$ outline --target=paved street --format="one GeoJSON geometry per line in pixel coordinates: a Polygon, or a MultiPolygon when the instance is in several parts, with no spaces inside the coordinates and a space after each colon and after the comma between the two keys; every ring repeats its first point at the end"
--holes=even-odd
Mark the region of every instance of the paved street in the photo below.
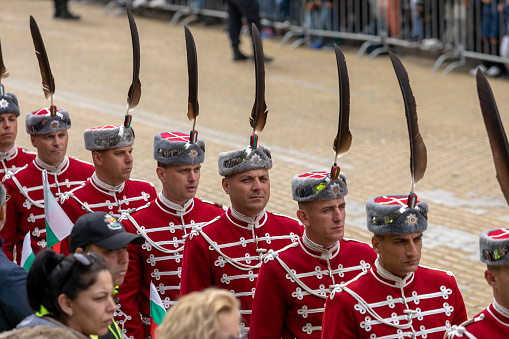
{"type": "MultiPolygon", "coordinates": [[[[431,72],[434,60],[413,55],[400,57],[408,72],[418,108],[420,129],[428,150],[428,167],[425,177],[415,188],[419,198],[428,202],[430,226],[425,235],[422,264],[453,271],[463,292],[469,316],[473,316],[492,301],[491,290],[484,280],[484,268],[478,260],[478,236],[485,229],[509,226],[509,209],[500,191],[478,102],[475,81],[464,69],[446,75],[431,72]]],[[[34,16],[42,32],[56,84],[55,105],[68,109],[73,121],[68,154],[91,162],[90,153],[84,150],[83,130],[93,126],[122,123],[126,108],[126,98],[131,79],[132,65],[131,41],[127,17],[102,14],[104,5],[90,4],[70,9],[83,17],[77,22],[53,20],[52,2],[45,0],[2,0],[0,34],[5,64],[11,75],[5,82],[6,90],[17,94],[23,114],[50,104],[43,96],[40,75],[29,30],[29,14],[34,16]]],[[[269,111],[267,126],[260,136],[260,143],[271,148],[275,164],[271,171],[272,195],[268,209],[295,217],[296,204],[291,198],[290,181],[294,174],[316,169],[329,169],[333,161],[332,143],[336,134],[338,107],[338,83],[335,57],[333,51],[279,48],[279,39],[266,39],[264,43],[265,53],[276,59],[266,67],[266,99],[269,111]]],[[[389,57],[357,58],[357,48],[345,47],[351,86],[351,128],[353,143],[350,151],[339,163],[348,180],[350,193],[347,197],[347,236],[368,241],[364,204],[369,197],[379,194],[408,193],[410,188],[409,147],[402,97],[389,57]]],[[[217,153],[248,145],[250,132],[249,117],[254,98],[254,67],[252,61],[233,63],[224,25],[208,26],[196,24],[190,27],[196,41],[198,54],[200,115],[197,130],[208,146],[198,196],[225,204],[229,201],[221,188],[217,167],[217,153]]],[[[152,181],[159,189],[152,152],[153,135],[164,130],[190,131],[191,124],[187,119],[187,75],[184,30],[181,26],[170,26],[167,20],[136,16],[141,43],[141,69],[142,97],[139,105],[132,113],[136,133],[134,177],[152,181]]],[[[490,79],[499,108],[508,129],[509,81],[500,79],[490,79]]],[[[24,118],[20,118],[17,145],[33,149],[24,130],[24,118]]],[[[241,49],[250,54],[250,41],[245,35],[241,49]]]]}

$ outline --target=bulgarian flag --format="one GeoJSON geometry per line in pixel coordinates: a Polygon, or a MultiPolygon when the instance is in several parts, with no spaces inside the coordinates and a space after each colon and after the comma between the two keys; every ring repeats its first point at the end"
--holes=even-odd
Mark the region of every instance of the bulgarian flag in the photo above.
{"type": "Polygon", "coordinates": [[[49,188],[47,172],[45,169],[42,173],[43,177],[44,207],[45,211],[47,248],[52,248],[55,252],[60,253],[60,242],[64,239],[69,236],[73,228],[73,224],[62,209],[49,188]]]}
{"type": "Polygon", "coordinates": [[[154,284],[151,281],[150,286],[150,329],[151,337],[155,339],[155,329],[161,324],[166,313],[166,311],[163,305],[159,294],[154,284]]]}
{"type": "Polygon", "coordinates": [[[34,253],[31,246],[31,239],[30,232],[28,232],[24,238],[22,250],[21,255],[21,259],[20,266],[24,268],[25,270],[29,271],[30,268],[35,257],[34,253]]]}

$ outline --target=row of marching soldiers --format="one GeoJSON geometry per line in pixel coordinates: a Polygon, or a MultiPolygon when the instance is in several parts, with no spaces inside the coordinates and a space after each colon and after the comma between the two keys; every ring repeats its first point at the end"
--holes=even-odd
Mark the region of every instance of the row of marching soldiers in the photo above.
{"type": "MultiPolygon", "coordinates": [[[[113,322],[107,329],[81,333],[106,338],[147,338],[151,336],[151,301],[167,309],[175,306],[181,296],[210,287],[228,290],[240,301],[239,329],[223,338],[440,338],[445,337],[506,338],[509,328],[509,230],[502,228],[483,232],[480,239],[481,261],[489,265],[484,276],[493,290],[494,302],[485,310],[468,322],[464,302],[452,272],[420,266],[423,235],[428,225],[428,205],[414,194],[414,184],[423,177],[426,166],[426,150],[418,129],[415,104],[406,72],[396,56],[391,57],[403,93],[410,135],[412,185],[410,194],[377,195],[366,202],[367,228],[373,233],[372,244],[344,238],[347,182],[336,161],[349,150],[352,138],[349,128],[349,87],[345,59],[340,49],[335,46],[341,90],[338,133],[334,141],[335,160],[330,171],[313,171],[295,175],[291,181],[292,197],[298,204],[297,219],[265,211],[270,195],[271,151],[259,144],[257,135],[263,128],[267,114],[264,98],[257,95],[251,118],[253,130],[249,146],[218,154],[218,167],[223,189],[230,199],[230,208],[195,197],[204,160],[205,144],[194,129],[190,133],[164,132],[155,135],[153,153],[162,190],[158,194],[151,183],[130,178],[133,161],[132,153],[135,136],[128,116],[123,124],[89,128],[84,133],[85,148],[91,152],[93,164],[69,158],[66,153],[71,117],[65,109],[53,106],[28,113],[25,122],[26,130],[37,153],[33,154],[15,146],[17,122],[20,112],[16,95],[0,90],[0,145],[3,181],[8,195],[0,214],[0,219],[5,222],[0,234],[3,239],[0,268],[10,260],[22,265],[27,239],[31,241],[29,248],[36,254],[46,248],[50,237],[59,237],[60,232],[46,226],[49,209],[61,207],[74,227],[59,244],[61,254],[82,253],[104,257],[112,273],[117,303],[113,322]],[[60,203],[49,207],[43,191],[46,185],[60,203]]],[[[51,323],[71,324],[77,315],[66,308],[39,303],[27,308],[25,292],[20,286],[28,274],[20,267],[9,267],[13,282],[5,280],[1,287],[0,331],[11,328],[27,316],[17,327],[29,327],[51,317],[51,323]]],[[[487,82],[479,72],[480,98],[489,131],[497,128],[496,110],[487,82]]],[[[257,30],[253,27],[258,95],[263,79],[263,53],[257,30]]],[[[504,133],[505,148],[492,146],[495,153],[509,150],[504,133]]],[[[495,162],[498,171],[508,171],[509,165],[495,162]]],[[[49,270],[48,279],[53,275],[51,270],[64,269],[57,264],[49,270]]]]}

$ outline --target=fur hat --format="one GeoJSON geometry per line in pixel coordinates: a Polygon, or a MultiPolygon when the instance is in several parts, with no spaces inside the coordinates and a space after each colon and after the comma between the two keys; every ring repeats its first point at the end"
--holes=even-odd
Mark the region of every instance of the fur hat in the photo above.
{"type": "Polygon", "coordinates": [[[219,153],[218,162],[219,174],[222,176],[227,176],[232,174],[251,170],[264,168],[268,169],[272,169],[272,162],[270,149],[259,146],[253,150],[249,145],[248,148],[219,153]]]}
{"type": "Polygon", "coordinates": [[[135,135],[132,127],[124,128],[122,125],[122,131],[120,131],[121,127],[120,125],[105,125],[105,126],[86,129],[84,132],[85,148],[90,151],[97,151],[134,145],[135,135]]]}
{"type": "Polygon", "coordinates": [[[480,261],[488,265],[497,266],[509,266],[509,255],[507,254],[509,251],[509,228],[501,228],[499,229],[495,229],[489,230],[482,232],[479,240],[480,246],[480,261]]]}
{"type": "Polygon", "coordinates": [[[15,113],[18,118],[20,114],[20,111],[17,98],[15,94],[11,93],[7,93],[3,95],[0,95],[0,114],[9,113],[15,113]]]}
{"type": "Polygon", "coordinates": [[[65,109],[61,108],[56,108],[54,105],[49,108],[44,108],[28,113],[26,117],[26,132],[31,135],[45,134],[61,130],[65,130],[71,128],[71,122],[69,114],[65,109]]]}
{"type": "Polygon", "coordinates": [[[292,179],[291,183],[293,200],[299,202],[321,200],[330,200],[346,196],[348,193],[348,189],[344,173],[340,173],[338,178],[336,180],[332,180],[330,172],[322,171],[313,171],[302,174],[295,175],[292,179]]]}
{"type": "Polygon", "coordinates": [[[198,140],[194,143],[189,142],[190,138],[189,134],[177,132],[164,132],[154,136],[154,148],[153,152],[155,161],[170,165],[193,165],[205,162],[204,161],[205,153],[205,144],[203,140],[198,140]]]}
{"type": "Polygon", "coordinates": [[[418,201],[415,195],[415,204],[413,208],[409,207],[408,202],[408,195],[380,195],[369,199],[366,203],[367,221],[368,230],[375,234],[391,234],[404,235],[419,232],[424,232],[427,228],[427,218],[428,206],[426,202],[422,201],[418,201]]]}

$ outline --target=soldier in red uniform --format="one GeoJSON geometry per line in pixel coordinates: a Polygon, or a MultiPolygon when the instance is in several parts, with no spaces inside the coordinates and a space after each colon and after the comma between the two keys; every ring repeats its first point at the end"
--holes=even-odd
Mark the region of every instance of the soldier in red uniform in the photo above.
{"type": "Polygon", "coordinates": [[[298,242],[292,244],[278,251],[269,251],[260,270],[255,293],[251,323],[250,338],[320,338],[322,319],[326,299],[336,284],[347,282],[361,272],[366,272],[373,264],[377,256],[368,244],[349,239],[343,239],[345,222],[345,196],[348,192],[345,176],[341,173],[337,179],[333,180],[330,172],[314,171],[294,176],[292,180],[292,198],[300,204],[296,215],[305,227],[305,232],[298,242]]]}
{"type": "Polygon", "coordinates": [[[225,212],[222,206],[195,197],[199,184],[201,165],[204,161],[205,145],[201,139],[190,143],[190,135],[177,132],[164,132],[154,136],[154,158],[157,162],[156,172],[162,184],[162,190],[157,198],[139,209],[122,221],[128,231],[143,235],[146,241],[144,245],[129,245],[129,266],[124,285],[119,290],[120,310],[115,318],[128,338],[146,338],[150,336],[150,283],[153,282],[160,294],[161,299],[166,309],[175,304],[179,296],[182,260],[184,248],[184,237],[191,232],[193,227],[198,227],[225,212]]]}
{"type": "Polygon", "coordinates": [[[4,178],[4,183],[10,197],[7,207],[7,218],[6,223],[0,234],[5,241],[3,248],[8,257],[13,261],[14,247],[20,253],[22,246],[23,240],[27,232],[31,232],[32,248],[35,254],[46,247],[46,233],[44,209],[44,198],[42,180],[43,170],[47,170],[49,186],[54,196],[58,197],[63,193],[80,185],[92,175],[94,166],[85,162],[68,158],[66,152],[68,141],[67,129],[71,128],[71,121],[68,112],[64,109],[53,106],[28,113],[26,120],[26,130],[30,137],[31,143],[37,150],[37,157],[30,163],[15,173],[7,173],[4,178]]]}
{"type": "Polygon", "coordinates": [[[146,181],[130,179],[133,162],[132,151],[135,138],[132,127],[106,125],[101,127],[88,129],[84,131],[85,148],[91,152],[95,170],[90,180],[78,187],[64,194],[60,199],[63,209],[73,223],[82,215],[90,212],[101,211],[109,213],[118,218],[123,213],[145,205],[156,197],[156,192],[154,186],[146,181]]]}
{"type": "Polygon", "coordinates": [[[487,269],[485,272],[485,278],[488,284],[492,287],[494,299],[492,304],[472,319],[458,326],[454,326],[448,334],[447,338],[460,338],[479,339],[483,338],[500,339],[508,337],[509,329],[509,228],[487,230],[481,234],[480,241],[480,247],[481,261],[487,265],[487,269]]]}
{"type": "Polygon", "coordinates": [[[17,134],[17,119],[20,114],[20,112],[16,95],[12,93],[3,93],[3,84],[0,84],[0,160],[1,164],[0,173],[0,179],[2,179],[7,172],[15,172],[30,162],[36,157],[36,153],[30,152],[22,148],[16,147],[15,142],[17,134]]]}
{"type": "Polygon", "coordinates": [[[464,302],[452,272],[435,269],[419,265],[421,254],[423,232],[427,229],[427,219],[428,207],[425,202],[418,200],[412,192],[410,198],[406,195],[375,196],[366,202],[368,229],[373,232],[372,245],[378,255],[375,265],[369,271],[361,273],[351,281],[335,288],[327,301],[322,324],[322,338],[396,338],[401,337],[424,338],[442,338],[446,330],[467,320],[464,302]]]}
{"type": "Polygon", "coordinates": [[[218,159],[219,174],[224,177],[222,181],[223,190],[230,196],[231,207],[222,215],[208,222],[194,228],[185,241],[180,295],[214,286],[228,290],[241,301],[241,312],[242,317],[241,328],[244,335],[249,331],[250,318],[256,282],[263,254],[270,250],[277,250],[297,241],[303,232],[303,227],[297,220],[265,211],[265,207],[270,197],[270,189],[269,170],[272,166],[271,154],[269,149],[258,145],[258,135],[254,134],[263,130],[266,121],[267,113],[264,95],[264,58],[258,31],[254,25],[252,26],[255,54],[256,94],[255,101],[250,118],[250,123],[253,130],[249,147],[221,153],[218,159]]]}
{"type": "Polygon", "coordinates": [[[236,150],[219,154],[219,173],[223,176],[222,185],[225,192],[230,196],[231,206],[225,214],[194,229],[186,240],[182,268],[181,295],[213,286],[223,288],[231,291],[241,302],[242,328],[244,333],[249,330],[249,322],[258,272],[261,265],[261,256],[269,250],[277,250],[297,241],[303,232],[303,228],[295,219],[265,211],[265,207],[270,197],[270,183],[268,170],[273,166],[269,150],[261,146],[236,150]]]}
{"type": "MultiPolygon", "coordinates": [[[[465,338],[474,339],[487,338],[500,339],[508,337],[509,327],[509,228],[504,228],[482,231],[480,238],[480,260],[488,266],[485,272],[485,279],[493,291],[493,303],[472,319],[458,326],[454,326],[447,334],[447,338],[465,338]]],[[[509,154],[509,149],[505,132],[492,91],[486,78],[482,72],[477,71],[477,87],[480,104],[492,151],[499,184],[506,200],[509,201],[509,184],[506,179],[509,168],[507,161],[509,154]]]]}

